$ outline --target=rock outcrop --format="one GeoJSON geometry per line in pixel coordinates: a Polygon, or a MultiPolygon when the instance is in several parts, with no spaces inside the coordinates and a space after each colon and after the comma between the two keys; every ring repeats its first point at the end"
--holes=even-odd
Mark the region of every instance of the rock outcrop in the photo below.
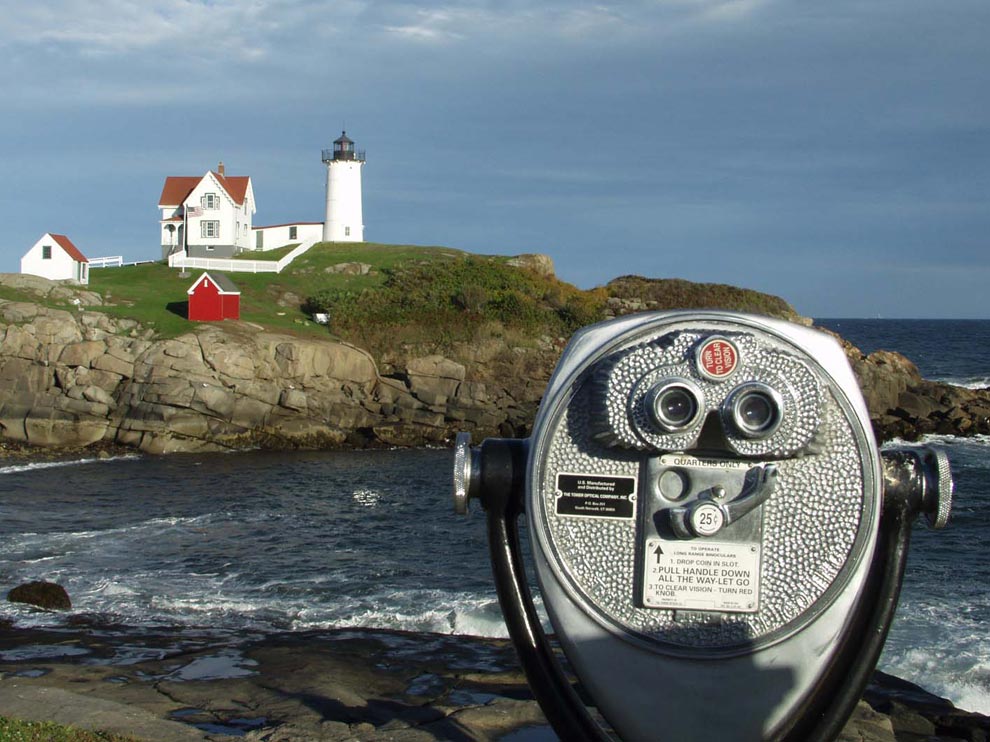
{"type": "MultiPolygon", "coordinates": [[[[411,446],[446,442],[459,430],[473,430],[477,437],[526,435],[563,344],[563,338],[544,337],[535,347],[510,347],[504,339],[490,338],[456,346],[444,357],[427,349],[406,351],[379,364],[363,349],[328,338],[274,333],[247,322],[207,323],[177,338],[159,339],[137,323],[85,307],[99,303],[99,296],[34,277],[4,276],[4,284],[36,292],[42,301],[68,303],[74,310],[55,308],[42,303],[0,300],[0,434],[6,440],[37,446],[79,447],[111,444],[157,453],[260,447],[411,446]]],[[[881,351],[866,356],[846,343],[846,352],[860,381],[878,437],[913,439],[930,432],[963,435],[990,433],[990,391],[962,389],[923,380],[913,363],[897,353],[881,351]]],[[[629,306],[609,308],[625,314],[629,306]]]]}
{"type": "Polygon", "coordinates": [[[71,601],[65,589],[58,584],[42,581],[36,581],[20,585],[10,590],[7,597],[9,602],[23,603],[47,610],[71,610],[71,601]]]}
{"type": "Polygon", "coordinates": [[[342,342],[267,332],[245,322],[205,325],[174,339],[154,340],[135,321],[115,319],[99,311],[57,309],[30,302],[0,301],[0,433],[9,440],[40,446],[82,447],[98,443],[123,445],[152,453],[216,450],[247,447],[315,447],[383,445],[418,445],[443,442],[459,429],[473,429],[484,435],[520,433],[533,414],[542,387],[538,384],[513,384],[524,390],[521,397],[502,388],[466,380],[466,365],[437,355],[412,358],[389,376],[381,375],[375,362],[365,351],[342,342]]]}
{"type": "Polygon", "coordinates": [[[846,341],[842,341],[845,351],[862,390],[878,440],[897,438],[913,441],[926,434],[937,434],[966,436],[990,434],[990,389],[973,390],[923,379],[914,363],[899,353],[881,350],[866,355],[846,341]]]}
{"type": "MultiPolygon", "coordinates": [[[[0,716],[55,721],[156,741],[227,739],[229,735],[259,742],[310,742],[314,740],[418,742],[437,740],[545,739],[555,738],[526,682],[508,640],[354,628],[261,635],[199,635],[192,630],[155,632],[117,627],[86,626],[50,632],[24,629],[0,630],[0,638],[10,651],[0,658],[0,716]]],[[[908,682],[877,672],[839,738],[839,742],[939,742],[987,740],[990,718],[962,710],[908,682]]]]}

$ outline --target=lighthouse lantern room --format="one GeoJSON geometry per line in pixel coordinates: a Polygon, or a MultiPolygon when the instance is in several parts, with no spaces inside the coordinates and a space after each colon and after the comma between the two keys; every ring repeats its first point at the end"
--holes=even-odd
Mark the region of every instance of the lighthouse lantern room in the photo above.
{"type": "Polygon", "coordinates": [[[363,229],[361,169],[365,161],[365,152],[355,151],[354,142],[343,131],[341,137],[334,141],[332,150],[322,150],[322,161],[327,165],[326,211],[323,234],[323,241],[342,242],[364,242],[363,229]]]}

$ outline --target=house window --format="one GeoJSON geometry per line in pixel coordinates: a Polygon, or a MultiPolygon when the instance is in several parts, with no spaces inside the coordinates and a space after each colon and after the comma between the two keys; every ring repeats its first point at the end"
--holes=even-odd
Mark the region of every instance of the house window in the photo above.
{"type": "Polygon", "coordinates": [[[297,239],[297,227],[295,226],[290,226],[289,229],[289,240],[293,240],[297,239]]]}
{"type": "Polygon", "coordinates": [[[52,247],[49,245],[43,245],[42,248],[42,259],[46,260],[50,260],[52,255],[52,247]]]}
{"type": "Polygon", "coordinates": [[[256,249],[263,249],[264,245],[264,233],[260,230],[256,232],[256,249]]]}
{"type": "Polygon", "coordinates": [[[219,201],[216,193],[207,193],[202,196],[201,203],[203,209],[210,210],[214,210],[219,208],[219,201]]]}
{"type": "Polygon", "coordinates": [[[350,228],[349,226],[345,226],[345,236],[350,236],[350,228]]]}
{"type": "Polygon", "coordinates": [[[203,220],[201,223],[201,237],[206,238],[219,238],[219,221],[215,220],[203,220]]]}

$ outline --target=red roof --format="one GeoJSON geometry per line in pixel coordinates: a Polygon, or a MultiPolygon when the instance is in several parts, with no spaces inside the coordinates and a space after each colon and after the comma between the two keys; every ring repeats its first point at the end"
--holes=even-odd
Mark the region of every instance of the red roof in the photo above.
{"type": "Polygon", "coordinates": [[[190,287],[186,294],[193,295],[197,287],[206,279],[212,279],[217,289],[219,294],[235,294],[240,295],[240,290],[226,274],[216,272],[212,273],[208,272],[204,272],[190,287]]]}
{"type": "Polygon", "coordinates": [[[202,177],[190,176],[170,176],[166,178],[162,193],[159,202],[159,206],[177,206],[182,204],[196,186],[202,179],[202,177]]]}
{"type": "Polygon", "coordinates": [[[57,242],[70,257],[77,262],[88,263],[88,260],[67,236],[57,234],[49,233],[53,240],[57,242]]]}
{"type": "MultiPolygon", "coordinates": [[[[205,176],[167,176],[159,202],[160,207],[181,205],[205,176]]],[[[247,189],[250,180],[249,176],[224,176],[212,171],[213,175],[237,205],[242,205],[246,197],[247,189]]]]}
{"type": "Polygon", "coordinates": [[[225,176],[213,171],[214,175],[237,205],[242,205],[246,197],[247,189],[250,179],[248,176],[225,176]]]}

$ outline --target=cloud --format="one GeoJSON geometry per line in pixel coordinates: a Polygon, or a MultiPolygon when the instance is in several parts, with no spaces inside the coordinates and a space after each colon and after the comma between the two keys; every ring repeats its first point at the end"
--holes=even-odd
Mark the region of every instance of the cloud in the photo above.
{"type": "Polygon", "coordinates": [[[728,22],[735,22],[745,18],[757,12],[768,4],[768,0],[715,0],[717,1],[699,3],[702,7],[698,19],[705,21],[728,22]]]}
{"type": "Polygon", "coordinates": [[[467,27],[476,28],[478,19],[481,14],[462,9],[437,9],[417,8],[412,10],[409,17],[394,24],[384,26],[385,32],[407,40],[419,42],[442,42],[463,40],[465,35],[461,29],[467,27]]]}
{"type": "Polygon", "coordinates": [[[660,2],[588,3],[558,2],[481,2],[466,0],[439,3],[360,0],[346,0],[324,3],[311,0],[107,0],[96,5],[89,0],[56,0],[44,3],[17,3],[4,10],[4,23],[0,30],[0,46],[35,46],[56,45],[88,55],[124,55],[141,50],[186,48],[207,39],[217,55],[257,56],[259,48],[271,51],[269,40],[292,36],[309,36],[318,29],[342,37],[348,33],[383,34],[411,41],[459,41],[511,36],[530,39],[592,39],[622,33],[657,32],[676,20],[737,20],[758,10],[767,0],[664,0],[660,2]]]}
{"type": "Polygon", "coordinates": [[[246,21],[251,20],[253,3],[220,3],[212,4],[187,0],[109,0],[96,4],[82,0],[63,0],[55,3],[18,3],[5,12],[5,31],[1,32],[4,45],[56,47],[73,50],[85,56],[122,55],[138,51],[183,44],[183,39],[191,28],[211,27],[220,46],[236,45],[244,36],[236,30],[247,28],[246,21]]]}
{"type": "Polygon", "coordinates": [[[413,73],[449,80],[482,61],[492,70],[517,69],[542,59],[565,59],[587,48],[618,48],[627,43],[647,49],[659,35],[674,33],[679,22],[720,15],[722,6],[749,5],[755,0],[668,0],[664,2],[576,3],[553,0],[547,3],[464,0],[434,3],[377,0],[178,0],[53,0],[43,3],[16,3],[6,10],[0,30],[0,51],[8,62],[0,72],[7,106],[124,105],[165,104],[203,97],[219,102],[245,99],[253,89],[271,83],[283,97],[293,89],[280,81],[307,81],[298,90],[320,90],[325,82],[355,75],[391,80],[413,73]]]}
{"type": "Polygon", "coordinates": [[[498,40],[510,44],[565,42],[614,45],[622,40],[668,35],[677,32],[685,24],[737,22],[759,11],[769,0],[662,0],[658,2],[580,3],[559,1],[555,2],[451,2],[436,4],[375,3],[372,8],[384,31],[393,37],[417,43],[444,44],[498,40]]]}

